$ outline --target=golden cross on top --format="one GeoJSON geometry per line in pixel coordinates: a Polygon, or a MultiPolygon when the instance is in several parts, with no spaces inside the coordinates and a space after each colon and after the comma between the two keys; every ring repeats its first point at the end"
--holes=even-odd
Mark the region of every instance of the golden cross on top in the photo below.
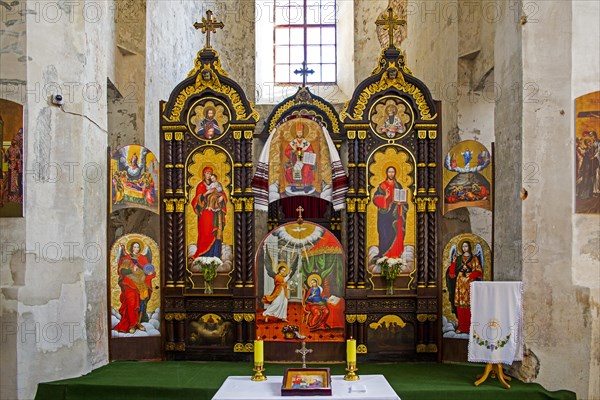
{"type": "Polygon", "coordinates": [[[296,210],[298,213],[299,211],[299,218],[301,221],[302,217],[302,213],[304,210],[302,206],[299,206],[296,210]]]}
{"type": "Polygon", "coordinates": [[[375,22],[377,26],[382,26],[388,30],[389,38],[390,42],[388,47],[394,47],[393,39],[393,35],[394,31],[397,27],[406,25],[406,21],[401,19],[393,13],[393,9],[394,8],[390,7],[386,10],[388,11],[388,16],[383,16],[375,22]]]}
{"type": "Polygon", "coordinates": [[[212,15],[212,11],[208,10],[206,13],[206,18],[202,17],[202,23],[197,23],[199,22],[194,23],[194,29],[201,29],[201,33],[206,33],[206,48],[211,48],[210,40],[210,36],[211,32],[216,33],[216,28],[222,29],[224,26],[223,22],[217,22],[217,18],[212,15]]]}

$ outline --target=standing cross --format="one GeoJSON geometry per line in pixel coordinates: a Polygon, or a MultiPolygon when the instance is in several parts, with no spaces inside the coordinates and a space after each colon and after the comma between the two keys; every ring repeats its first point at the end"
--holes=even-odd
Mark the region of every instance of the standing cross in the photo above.
{"type": "Polygon", "coordinates": [[[207,16],[206,18],[202,17],[202,23],[197,23],[199,22],[194,23],[194,29],[201,29],[201,33],[206,33],[206,48],[211,48],[210,40],[210,36],[211,32],[216,33],[216,28],[222,29],[224,26],[223,22],[217,22],[217,18],[212,15],[212,11],[210,10],[206,11],[207,16]]]}
{"type": "Polygon", "coordinates": [[[406,21],[398,18],[393,12],[393,8],[389,7],[387,10],[388,12],[388,16],[383,16],[375,22],[377,26],[382,26],[388,30],[389,38],[390,42],[389,46],[394,48],[393,39],[393,34],[396,27],[402,26],[406,26],[406,21]]]}
{"type": "Polygon", "coordinates": [[[303,64],[303,68],[294,70],[294,74],[301,75],[302,75],[303,79],[302,86],[305,87],[306,85],[306,81],[308,73],[309,74],[313,74],[315,71],[312,69],[307,69],[306,64],[307,66],[306,61],[303,61],[302,66],[303,64]]]}
{"type": "Polygon", "coordinates": [[[302,213],[304,210],[302,206],[299,206],[296,210],[298,213],[299,211],[299,219],[302,219],[302,213]]]}
{"type": "Polygon", "coordinates": [[[297,353],[302,354],[302,368],[306,368],[306,354],[314,352],[313,351],[313,349],[307,349],[305,346],[305,342],[302,342],[302,346],[301,349],[298,349],[294,351],[297,353]]]}

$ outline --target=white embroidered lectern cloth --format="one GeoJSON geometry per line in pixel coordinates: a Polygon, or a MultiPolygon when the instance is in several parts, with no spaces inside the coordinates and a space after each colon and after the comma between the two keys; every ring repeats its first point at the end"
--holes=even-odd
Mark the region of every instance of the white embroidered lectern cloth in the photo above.
{"type": "Polygon", "coordinates": [[[468,355],[468,362],[494,363],[492,364],[502,363],[510,365],[515,361],[522,360],[523,348],[522,319],[522,282],[489,282],[477,281],[471,283],[470,289],[471,303],[471,320],[468,355]]]}

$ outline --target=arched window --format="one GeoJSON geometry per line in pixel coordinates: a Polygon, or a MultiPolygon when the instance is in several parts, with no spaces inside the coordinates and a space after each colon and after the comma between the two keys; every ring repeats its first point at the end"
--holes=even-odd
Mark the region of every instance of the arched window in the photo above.
{"type": "Polygon", "coordinates": [[[316,71],[307,76],[307,84],[313,93],[333,102],[343,102],[349,99],[354,89],[354,67],[353,63],[354,45],[354,18],[352,1],[321,0],[256,0],[256,75],[257,91],[256,102],[260,104],[276,104],[297,91],[298,85],[302,83],[302,75],[293,74],[295,70],[301,69],[303,61],[307,61],[307,68],[316,71]]]}
{"type": "Polygon", "coordinates": [[[314,84],[336,84],[336,0],[299,0],[295,2],[281,3],[276,1],[274,5],[275,16],[274,25],[274,70],[276,83],[302,83],[302,76],[293,72],[302,68],[302,62],[307,61],[307,68],[315,72],[307,76],[307,82],[314,84]]]}

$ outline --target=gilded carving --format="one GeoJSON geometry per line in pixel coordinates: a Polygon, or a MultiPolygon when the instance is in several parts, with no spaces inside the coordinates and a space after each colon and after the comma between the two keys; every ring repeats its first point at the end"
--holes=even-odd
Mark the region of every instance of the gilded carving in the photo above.
{"type": "Polygon", "coordinates": [[[238,313],[234,313],[233,315],[234,321],[239,322],[241,322],[244,318],[244,314],[238,313]]]}
{"type": "Polygon", "coordinates": [[[244,344],[242,343],[236,343],[234,346],[234,352],[236,353],[240,352],[244,352],[244,344]]]}
{"type": "Polygon", "coordinates": [[[437,197],[431,197],[427,199],[427,211],[430,212],[435,212],[438,199],[437,197]]]}
{"type": "Polygon", "coordinates": [[[416,198],[415,200],[417,207],[417,212],[425,212],[428,198],[416,198]]]}
{"type": "MultiPolygon", "coordinates": [[[[338,133],[340,130],[338,120],[331,108],[327,106],[324,102],[315,99],[311,104],[315,106],[325,113],[328,117],[332,124],[331,129],[333,133],[338,133]]],[[[283,115],[287,111],[298,104],[295,100],[290,100],[278,108],[276,112],[273,115],[269,128],[269,132],[271,132],[275,129],[276,125],[280,122],[283,115]]]]}
{"type": "Polygon", "coordinates": [[[357,316],[356,314],[347,314],[346,317],[346,322],[350,324],[352,324],[356,322],[357,316]]]}
{"type": "Polygon", "coordinates": [[[428,314],[417,314],[417,320],[422,323],[426,322],[428,319],[428,314]]]}
{"type": "Polygon", "coordinates": [[[166,342],[165,345],[165,350],[168,351],[185,351],[185,343],[166,342]]]}
{"type": "Polygon", "coordinates": [[[175,208],[174,206],[175,200],[171,199],[164,199],[165,209],[166,212],[169,213],[173,213],[175,208]]]}
{"type": "Polygon", "coordinates": [[[357,346],[357,353],[360,354],[367,354],[367,346],[363,344],[361,344],[357,346]]]}
{"type": "Polygon", "coordinates": [[[254,198],[252,197],[248,197],[244,199],[245,201],[245,205],[244,210],[247,212],[252,212],[254,209],[254,198]]]}

